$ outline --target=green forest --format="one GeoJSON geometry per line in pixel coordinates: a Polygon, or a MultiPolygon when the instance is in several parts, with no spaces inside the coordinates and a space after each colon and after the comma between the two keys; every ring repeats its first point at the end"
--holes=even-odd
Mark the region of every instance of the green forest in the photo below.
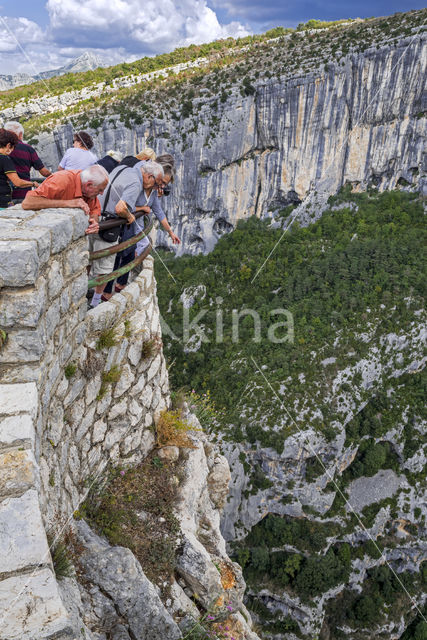
{"type": "MultiPolygon", "coordinates": [[[[183,387],[198,399],[203,427],[231,441],[283,450],[287,438],[298,429],[313,427],[329,441],[338,434],[330,423],[341,421],[349,402],[354,412],[345,429],[345,446],[358,445],[357,453],[348,468],[327,484],[325,491],[335,492],[335,500],[323,516],[306,508],[306,517],[298,518],[269,514],[233,545],[233,558],[241,564],[250,590],[248,605],[257,620],[262,620],[262,637],[287,630],[303,638],[295,618],[267,607],[256,593],[265,588],[279,594],[285,591],[310,607],[327,590],[339,588],[339,597],[329,600],[320,638],[344,638],[341,627],[374,629],[389,619],[407,615],[407,628],[401,640],[425,640],[425,622],[411,610],[409,597],[425,589],[427,570],[424,563],[418,573],[402,572],[397,575],[385,564],[368,569],[360,593],[347,585],[358,561],[366,557],[379,560],[383,551],[403,544],[395,532],[399,510],[408,511],[406,535],[415,542],[426,524],[419,508],[409,515],[408,488],[398,495],[366,506],[359,515],[346,511],[349,484],[358,477],[375,475],[382,468],[405,474],[410,486],[419,487],[425,476],[402,467],[402,460],[385,436],[395,425],[403,425],[399,439],[405,461],[427,444],[420,426],[425,419],[426,374],[422,370],[391,377],[387,367],[378,383],[364,390],[358,360],[371,357],[373,348],[382,364],[401,369],[410,361],[410,349],[391,350],[383,336],[407,334],[421,325],[424,306],[426,274],[425,247],[426,234],[422,202],[418,195],[400,191],[354,194],[346,187],[330,201],[320,220],[302,229],[296,223],[284,236],[281,228],[272,228],[269,221],[252,217],[239,223],[233,232],[220,238],[211,254],[177,258],[165,251],[161,256],[173,278],[158,259],[155,263],[159,302],[164,322],[163,342],[173,388],[183,387]],[[371,528],[380,509],[389,509],[389,518],[382,535],[373,541],[363,535],[363,527],[371,528]],[[261,321],[260,336],[256,335],[254,317],[249,313],[240,315],[237,341],[233,335],[233,310],[255,310],[261,321]],[[277,309],[286,309],[291,315],[273,334],[284,342],[271,342],[271,326],[278,322],[277,309]],[[183,316],[196,321],[204,337],[183,332],[183,316]],[[323,401],[342,370],[347,372],[329,403],[323,401]],[[359,543],[351,545],[345,541],[348,534],[359,532],[359,543]],[[361,408],[354,411],[353,398],[357,398],[361,408]],[[184,310],[181,297],[192,303],[184,310]]],[[[253,467],[242,451],[239,458],[250,481],[244,497],[273,486],[259,466],[253,467]]],[[[305,481],[311,483],[324,474],[329,462],[313,455],[305,461],[305,481]]],[[[291,482],[282,503],[293,502],[291,482]]]]}
{"type": "MultiPolygon", "coordinates": [[[[385,357],[387,345],[380,342],[382,334],[407,332],[423,307],[426,269],[424,248],[425,226],[422,202],[414,195],[402,192],[351,194],[346,190],[330,200],[330,207],[316,223],[301,229],[296,224],[282,237],[282,229],[271,229],[268,222],[253,217],[239,223],[233,233],[222,237],[210,255],[186,256],[176,260],[166,252],[161,256],[174,278],[169,276],[160,262],[156,262],[159,302],[167,327],[164,334],[165,352],[171,364],[170,375],[175,386],[186,385],[201,394],[208,391],[219,412],[218,425],[234,441],[256,442],[282,450],[286,439],[298,426],[298,409],[304,407],[312,416],[311,425],[331,440],[335,434],[329,425],[333,416],[339,415],[346,397],[357,387],[362,398],[365,393],[360,384],[362,375],[355,365],[377,342],[385,357]],[[189,293],[202,284],[206,294],[196,297],[189,313],[190,321],[200,314],[205,336],[198,349],[193,349],[194,335],[184,344],[182,291],[189,293]],[[326,406],[321,401],[338,371],[346,367],[349,372],[336,397],[326,406]],[[253,315],[241,311],[252,309],[259,315],[261,328],[257,339],[253,315]],[[233,309],[241,314],[238,324],[238,341],[233,336],[233,309]],[[274,336],[285,341],[279,344],[271,342],[272,326],[279,321],[285,325],[274,330],[274,336]],[[222,342],[217,341],[218,317],[222,318],[222,342]],[[288,316],[273,314],[278,308],[290,312],[293,322],[288,321],[288,316]],[[274,247],[274,251],[254,281],[257,271],[274,247]],[[314,410],[320,403],[322,418],[314,417],[314,410]],[[281,405],[285,396],[289,416],[281,405]],[[363,335],[368,325],[370,329],[369,340],[363,335]]],[[[355,424],[350,426],[352,440],[361,437],[355,424]]]]}

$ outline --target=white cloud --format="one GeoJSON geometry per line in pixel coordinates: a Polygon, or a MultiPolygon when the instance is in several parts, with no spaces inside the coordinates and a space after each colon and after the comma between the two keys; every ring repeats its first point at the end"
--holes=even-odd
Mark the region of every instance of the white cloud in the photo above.
{"type": "Polygon", "coordinates": [[[92,51],[98,55],[108,64],[115,64],[121,61],[132,61],[143,56],[171,51],[176,47],[202,43],[231,36],[236,37],[246,36],[249,32],[239,21],[221,26],[216,14],[207,4],[207,0],[182,0],[178,3],[171,0],[82,0],[47,0],[46,7],[51,21],[44,32],[36,23],[24,18],[5,18],[8,26],[16,38],[10,35],[5,28],[0,29],[0,52],[4,52],[0,73],[26,72],[32,75],[40,71],[60,67],[86,51],[92,51]],[[22,55],[16,56],[17,39],[30,60],[26,60],[22,55]]]}
{"type": "Polygon", "coordinates": [[[0,17],[0,52],[11,52],[20,51],[20,47],[32,43],[42,42],[45,36],[43,30],[34,22],[22,17],[17,18],[5,17],[0,17]]]}
{"type": "Polygon", "coordinates": [[[132,54],[136,51],[157,52],[169,50],[177,46],[205,42],[231,35],[245,35],[249,32],[239,22],[221,26],[214,11],[208,7],[205,0],[182,0],[179,4],[169,0],[86,0],[83,4],[78,0],[48,0],[47,7],[55,40],[69,46],[104,47],[122,46],[132,54]]]}

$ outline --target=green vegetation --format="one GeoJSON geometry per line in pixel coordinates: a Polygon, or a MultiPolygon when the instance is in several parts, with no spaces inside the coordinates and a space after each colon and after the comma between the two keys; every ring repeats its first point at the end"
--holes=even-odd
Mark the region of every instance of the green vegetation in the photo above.
{"type": "MultiPolygon", "coordinates": [[[[374,631],[377,626],[385,621],[386,617],[396,620],[402,615],[406,616],[411,607],[408,595],[413,595],[415,591],[421,590],[426,585],[423,566],[418,574],[407,571],[394,574],[388,565],[381,565],[368,570],[367,577],[364,581],[362,593],[359,594],[347,588],[338,598],[328,601],[326,618],[330,629],[345,625],[355,628],[364,627],[374,631]]],[[[407,640],[412,640],[417,637],[406,634],[407,640]]],[[[414,633],[418,623],[415,624],[414,633]]],[[[422,628],[416,633],[421,633],[422,628]]]]}
{"type": "Polygon", "coordinates": [[[65,537],[59,537],[54,534],[54,532],[49,532],[47,536],[54,569],[57,579],[61,579],[67,577],[73,577],[75,572],[70,550],[65,537]]]}
{"type": "Polygon", "coordinates": [[[64,370],[64,374],[66,379],[69,379],[74,376],[77,370],[77,366],[75,363],[71,363],[67,365],[64,370]]]}
{"type": "Polygon", "coordinates": [[[101,332],[98,338],[96,345],[96,348],[99,352],[105,348],[109,348],[116,345],[118,343],[118,339],[116,327],[112,327],[101,332]]]}
{"type": "MultiPolygon", "coordinates": [[[[165,252],[163,258],[176,281],[166,278],[164,268],[159,264],[156,273],[161,313],[171,330],[163,335],[166,356],[173,364],[169,373],[176,386],[184,384],[201,394],[209,390],[212,401],[221,410],[215,425],[232,440],[271,446],[281,452],[286,438],[298,428],[298,414],[303,407],[306,411],[301,427],[309,425],[331,440],[335,434],[329,425],[334,418],[340,420],[347,397],[353,396],[353,387],[357,386],[362,400],[367,401],[374,396],[394,413],[402,410],[407,378],[393,382],[378,380],[378,386],[365,391],[361,386],[361,375],[354,363],[368,354],[372,346],[381,346],[377,358],[393,362],[392,348],[386,355],[387,343],[381,344],[383,334],[405,332],[412,324],[421,322],[417,312],[424,307],[425,271],[422,248],[425,231],[422,205],[415,195],[399,192],[352,194],[347,189],[331,200],[331,204],[354,203],[358,208],[357,213],[349,207],[326,211],[320,220],[304,229],[296,225],[282,238],[282,230],[271,230],[266,222],[253,218],[240,222],[234,232],[221,238],[213,251],[207,256],[185,256],[177,260],[165,252]],[[183,308],[179,299],[183,290],[202,284],[206,287],[207,297],[195,300],[190,312],[190,321],[200,313],[205,339],[198,350],[187,350],[182,340],[183,308]],[[239,340],[233,339],[233,310],[253,309],[259,314],[261,325],[260,341],[254,341],[254,320],[248,313],[239,319],[239,340]],[[347,368],[348,374],[327,407],[322,401],[338,371],[347,368]],[[216,344],[217,315],[221,311],[223,320],[223,342],[216,344]],[[288,319],[271,314],[276,309],[286,309],[292,313],[293,327],[288,319]],[[396,390],[388,399],[377,390],[387,384],[396,390]],[[253,283],[252,279],[271,251],[271,256],[253,283]],[[268,339],[274,330],[275,337],[285,340],[278,345],[268,339]],[[283,398],[287,409],[286,413],[272,390],[283,398]],[[331,364],[321,364],[332,356],[336,359],[331,364]],[[369,339],[365,338],[367,323],[371,329],[369,339]],[[263,367],[268,382],[260,375],[263,367]],[[273,327],[279,320],[282,327],[273,327]]],[[[355,444],[366,435],[378,438],[394,421],[393,415],[376,416],[374,403],[349,424],[350,439],[355,444]]],[[[393,454],[385,443],[364,445],[353,469],[357,475],[365,465],[368,473],[384,466],[393,467],[393,454]]],[[[312,479],[322,472],[319,463],[311,461],[306,471],[312,479]]],[[[415,381],[410,395],[417,398],[415,412],[419,412],[421,391],[415,381]]],[[[410,354],[407,349],[399,352],[401,368],[410,354]]],[[[413,443],[415,425],[405,430],[413,443]]]]}
{"type": "Polygon", "coordinates": [[[104,371],[101,376],[101,386],[97,398],[98,400],[102,398],[106,393],[110,384],[114,384],[118,382],[120,378],[122,373],[122,369],[117,365],[112,365],[108,371],[104,371]]]}
{"type": "Polygon", "coordinates": [[[181,477],[178,464],[155,463],[155,456],[151,455],[140,465],[132,469],[111,469],[106,483],[101,486],[94,484],[78,515],[83,516],[97,531],[106,536],[111,544],[125,546],[131,549],[141,563],[143,569],[149,579],[155,582],[165,595],[168,591],[175,565],[175,553],[180,525],[172,512],[177,498],[178,485],[176,479],[181,477]]]}

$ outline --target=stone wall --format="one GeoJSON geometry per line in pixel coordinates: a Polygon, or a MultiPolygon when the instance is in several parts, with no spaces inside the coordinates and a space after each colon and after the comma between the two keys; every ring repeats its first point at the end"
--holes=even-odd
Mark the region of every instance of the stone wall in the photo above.
{"type": "Polygon", "coordinates": [[[7,336],[0,351],[0,638],[5,640],[73,637],[67,614],[61,601],[53,571],[45,530],[59,530],[71,519],[90,487],[110,463],[134,464],[144,458],[154,443],[153,424],[157,414],[169,404],[169,392],[167,370],[161,349],[159,316],[151,256],[145,260],[143,269],[125,291],[97,308],[88,311],[86,298],[88,253],[85,233],[87,218],[81,210],[53,209],[35,213],[16,207],[0,212],[0,327],[7,336]],[[100,338],[109,341],[110,346],[101,347],[100,338]],[[108,373],[114,373],[115,382],[108,381],[108,373]]]}

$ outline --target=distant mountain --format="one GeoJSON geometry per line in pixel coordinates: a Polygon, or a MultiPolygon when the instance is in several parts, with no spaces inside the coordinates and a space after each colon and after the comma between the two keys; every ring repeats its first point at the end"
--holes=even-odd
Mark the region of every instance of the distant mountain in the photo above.
{"type": "Polygon", "coordinates": [[[25,73],[21,73],[13,75],[0,75],[0,91],[4,91],[18,86],[35,82],[38,80],[45,79],[69,73],[75,73],[93,70],[104,65],[100,57],[90,52],[86,52],[74,59],[69,63],[59,68],[42,72],[34,76],[25,73]]]}

